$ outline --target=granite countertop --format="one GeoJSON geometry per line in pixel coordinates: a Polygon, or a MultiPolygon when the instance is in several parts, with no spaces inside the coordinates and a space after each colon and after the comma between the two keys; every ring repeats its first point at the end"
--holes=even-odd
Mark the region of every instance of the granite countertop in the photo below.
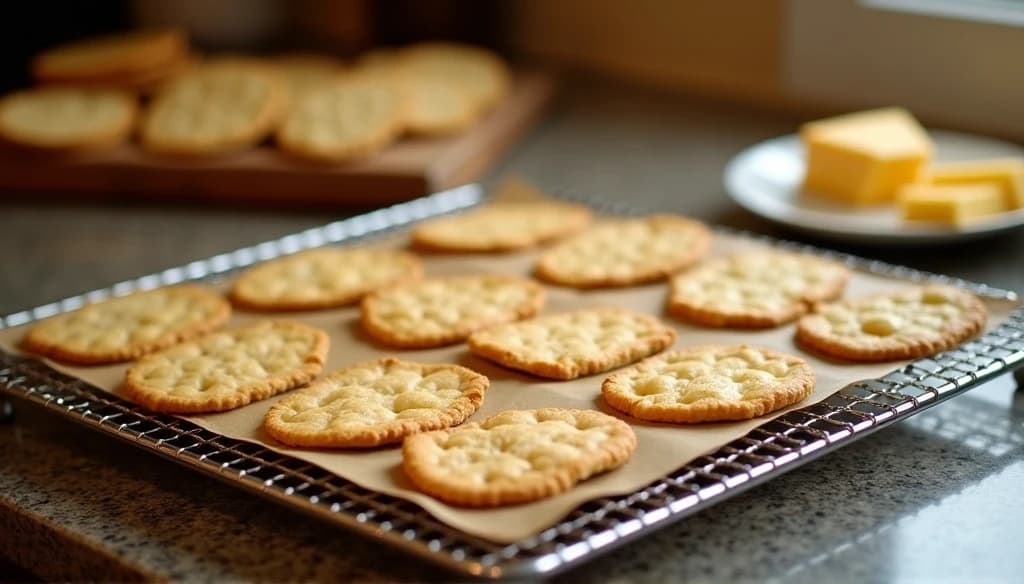
{"type": "MultiPolygon", "coordinates": [[[[1024,515],[1018,488],[1024,477],[1024,402],[1007,376],[866,438],[828,456],[564,574],[566,581],[603,581],[1006,581],[1019,579],[1024,563],[1015,543],[1024,515]]],[[[5,562],[44,579],[334,581],[428,581],[452,579],[452,575],[365,539],[300,515],[63,420],[19,401],[14,419],[0,423],[0,580],[5,580],[5,562]]],[[[798,120],[581,79],[571,82],[552,115],[528,136],[495,173],[518,172],[546,187],[695,215],[708,220],[767,234],[802,239],[738,210],[724,195],[719,176],[727,159],[748,144],[793,130],[798,120]]],[[[0,246],[4,266],[0,313],[6,313],[327,222],[345,212],[21,202],[0,205],[0,246]]],[[[1024,288],[1024,230],[957,246],[903,249],[839,248],[847,251],[1018,290],[1024,288]]]]}

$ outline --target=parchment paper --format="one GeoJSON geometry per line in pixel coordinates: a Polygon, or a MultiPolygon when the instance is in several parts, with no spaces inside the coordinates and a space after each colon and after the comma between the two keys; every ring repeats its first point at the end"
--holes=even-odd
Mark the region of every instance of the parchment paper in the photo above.
{"type": "MultiPolygon", "coordinates": [[[[623,418],[633,426],[638,438],[638,448],[632,459],[619,469],[585,481],[564,494],[538,502],[490,510],[469,510],[451,506],[416,492],[401,472],[399,447],[359,451],[295,449],[280,445],[262,431],[261,421],[276,397],[225,413],[184,417],[196,424],[224,436],[260,443],[277,451],[311,462],[366,488],[414,501],[440,520],[463,531],[498,542],[514,542],[544,530],[587,500],[632,492],[677,469],[698,456],[744,434],[782,411],[749,421],[679,426],[641,422],[622,415],[603,404],[599,390],[606,373],[567,382],[552,382],[513,372],[471,355],[464,344],[433,350],[394,351],[374,344],[358,329],[358,308],[287,314],[330,332],[331,345],[325,373],[365,359],[394,354],[408,360],[434,363],[449,362],[461,364],[489,376],[491,384],[483,405],[470,420],[480,420],[503,410],[544,407],[594,408],[623,418]]],[[[810,362],[817,375],[817,385],[812,397],[792,407],[797,408],[819,401],[852,381],[884,375],[905,363],[854,364],[822,359],[799,350],[793,343],[794,325],[759,332],[706,329],[681,324],[665,314],[664,306],[668,289],[666,282],[652,285],[605,291],[579,291],[547,285],[548,300],[541,314],[552,314],[589,306],[616,305],[659,316],[674,325],[679,334],[675,347],[709,343],[751,343],[802,356],[810,362]]],[[[528,275],[539,251],[504,255],[425,255],[426,275],[493,273],[528,275]]],[[[54,368],[87,381],[101,389],[117,394],[127,366],[71,367],[49,362],[54,368]]],[[[906,283],[866,273],[855,273],[846,292],[846,298],[896,288],[906,283]]],[[[738,237],[716,234],[711,255],[719,256],[761,245],[738,237]]],[[[1003,321],[1017,304],[989,299],[990,326],[1003,321]]],[[[0,347],[13,353],[24,332],[24,327],[0,331],[0,347]]],[[[229,324],[234,325],[265,316],[237,311],[229,324]]],[[[405,245],[403,236],[383,240],[382,245],[405,245]]]]}

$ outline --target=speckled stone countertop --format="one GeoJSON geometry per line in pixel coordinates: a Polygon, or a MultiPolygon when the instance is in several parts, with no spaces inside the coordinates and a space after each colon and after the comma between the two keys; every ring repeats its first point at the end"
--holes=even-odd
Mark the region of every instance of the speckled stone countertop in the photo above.
{"type": "MultiPolygon", "coordinates": [[[[1017,543],[1024,520],[1019,486],[1024,478],[1024,401],[1009,378],[1001,378],[562,575],[568,581],[992,582],[1020,580],[1024,565],[1017,543]]],[[[300,515],[60,419],[46,411],[18,402],[15,419],[0,424],[0,579],[5,580],[5,562],[46,580],[448,581],[454,576],[373,542],[300,515]]],[[[630,202],[654,209],[686,212],[717,223],[799,239],[735,208],[723,194],[719,174],[728,158],[752,142],[792,131],[798,120],[576,79],[548,120],[520,144],[497,172],[517,171],[548,187],[630,202]]],[[[0,246],[5,274],[0,281],[0,314],[10,312],[336,219],[340,213],[58,203],[14,202],[0,205],[0,246]]],[[[1017,290],[1024,288],[1024,232],[943,249],[840,249],[1017,290]]]]}

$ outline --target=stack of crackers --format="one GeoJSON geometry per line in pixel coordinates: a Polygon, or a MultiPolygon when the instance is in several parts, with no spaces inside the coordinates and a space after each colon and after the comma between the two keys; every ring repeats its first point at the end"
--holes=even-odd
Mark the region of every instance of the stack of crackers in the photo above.
{"type": "Polygon", "coordinates": [[[509,71],[502,59],[485,49],[450,43],[427,43],[386,51],[375,51],[350,64],[322,54],[294,54],[263,58],[237,55],[201,58],[191,51],[183,33],[173,30],[135,32],[86,40],[54,48],[34,58],[31,69],[38,86],[0,98],[0,141],[33,151],[76,151],[110,147],[137,137],[139,145],[150,152],[179,156],[212,156],[245,149],[271,140],[288,156],[325,162],[340,162],[371,155],[404,136],[443,136],[465,131],[487,114],[507,94],[509,71]]]}
{"type": "MultiPolygon", "coordinates": [[[[882,361],[919,357],[950,348],[981,331],[987,316],[983,302],[955,286],[924,285],[862,298],[842,299],[850,273],[844,264],[814,256],[779,250],[764,250],[705,260],[713,233],[698,220],[668,214],[594,222],[588,207],[538,197],[527,201],[500,200],[468,212],[423,223],[412,230],[410,248],[334,247],[301,252],[250,268],[235,279],[226,298],[214,290],[192,285],[163,288],[95,304],[40,322],[27,332],[23,348],[59,361],[93,365],[134,359],[124,378],[123,395],[151,410],[181,414],[229,410],[288,391],[267,410],[262,426],[272,438],[288,446],[353,449],[401,445],[404,472],[418,489],[449,504],[496,507],[555,495],[594,475],[622,466],[638,447],[631,425],[640,421],[679,424],[744,420],[765,415],[808,398],[815,386],[815,371],[803,357],[751,345],[675,345],[678,333],[664,319],[672,317],[703,328],[769,329],[797,321],[795,337],[802,350],[846,361],[882,361]],[[489,377],[457,363],[421,363],[401,359],[401,351],[463,344],[478,357],[553,383],[597,374],[593,388],[616,415],[595,410],[552,408],[506,410],[484,420],[468,421],[487,398],[489,377]],[[393,350],[396,355],[355,363],[321,376],[330,341],[325,331],[281,317],[290,313],[357,304],[365,340],[393,350]],[[666,284],[667,300],[663,314],[646,314],[613,306],[542,315],[548,286],[602,289],[666,284]],[[498,273],[424,278],[421,254],[497,254],[543,246],[534,268],[535,279],[498,273]],[[258,312],[264,317],[242,327],[222,329],[233,308],[258,312]]],[[[520,193],[533,187],[512,181],[502,188],[520,193]]]]}

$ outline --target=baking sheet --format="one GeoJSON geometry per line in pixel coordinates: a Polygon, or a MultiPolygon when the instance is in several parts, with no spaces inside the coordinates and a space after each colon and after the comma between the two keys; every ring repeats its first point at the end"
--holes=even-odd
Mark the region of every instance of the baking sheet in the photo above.
{"type": "MultiPolygon", "coordinates": [[[[415,491],[401,472],[398,446],[362,451],[288,448],[276,442],[261,430],[262,417],[277,397],[226,413],[184,417],[213,432],[233,438],[260,443],[272,449],[318,465],[364,487],[416,502],[438,519],[465,532],[498,542],[514,542],[544,530],[588,499],[631,493],[683,466],[687,462],[740,436],[785,410],[750,421],[679,426],[639,422],[608,408],[600,399],[600,385],[607,373],[565,382],[552,382],[513,372],[473,356],[463,344],[439,349],[396,351],[375,344],[360,331],[357,307],[324,311],[293,313],[286,316],[324,329],[332,337],[326,372],[383,355],[397,355],[404,359],[431,363],[454,362],[488,375],[492,382],[483,405],[469,420],[480,420],[505,409],[547,407],[596,408],[631,423],[639,439],[636,455],[622,468],[588,480],[562,495],[537,502],[498,509],[472,510],[447,505],[415,491]]],[[[767,331],[733,331],[698,328],[679,323],[665,314],[664,305],[668,291],[666,282],[624,289],[581,291],[546,285],[548,297],[542,314],[552,314],[592,306],[615,305],[655,315],[674,325],[679,335],[674,347],[711,343],[751,343],[802,356],[810,362],[817,375],[817,386],[811,397],[788,410],[810,405],[855,380],[878,377],[906,363],[897,361],[878,364],[854,364],[825,359],[801,351],[793,343],[794,324],[767,331]]],[[[427,276],[484,273],[529,274],[539,251],[502,255],[424,255],[427,276]]],[[[80,378],[101,389],[117,394],[127,366],[71,367],[47,361],[55,369],[80,378]]],[[[856,271],[845,294],[848,298],[907,285],[899,280],[856,271]]],[[[765,245],[733,235],[716,234],[710,255],[720,256],[765,245]]],[[[986,299],[990,312],[990,326],[1005,319],[1018,303],[986,299]]],[[[0,330],[0,348],[13,353],[26,327],[0,330]]],[[[267,315],[236,311],[229,325],[238,325],[267,315]]],[[[399,235],[374,245],[405,246],[405,238],[399,235]]]]}

